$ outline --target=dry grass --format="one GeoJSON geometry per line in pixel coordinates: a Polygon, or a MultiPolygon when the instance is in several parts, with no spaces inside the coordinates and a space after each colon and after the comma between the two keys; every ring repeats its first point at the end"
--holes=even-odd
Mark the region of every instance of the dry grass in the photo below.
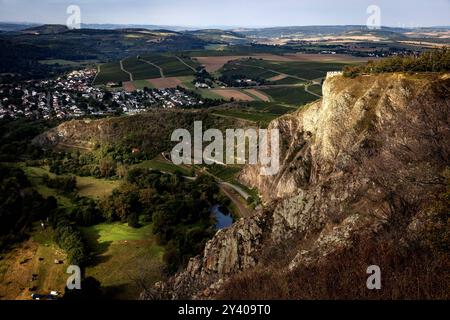
{"type": "Polygon", "coordinates": [[[259,91],[255,89],[246,89],[244,91],[252,96],[254,96],[261,100],[265,102],[269,102],[271,101],[270,97],[266,95],[260,91],[259,91]]]}
{"type": "Polygon", "coordinates": [[[231,100],[233,98],[234,100],[241,101],[252,101],[256,100],[252,97],[239,90],[235,89],[212,89],[211,91],[227,100],[231,100]]]}
{"type": "Polygon", "coordinates": [[[350,249],[336,254],[320,264],[308,267],[303,267],[291,272],[283,272],[278,268],[267,267],[240,274],[230,280],[219,294],[218,299],[292,299],[296,300],[325,299],[380,299],[384,300],[421,299],[448,299],[450,295],[450,263],[447,253],[429,251],[427,248],[413,246],[403,249],[394,241],[363,241],[350,249]],[[366,270],[369,265],[379,265],[382,271],[382,289],[373,291],[366,288],[367,277],[366,270]]]}
{"type": "Polygon", "coordinates": [[[147,80],[152,86],[153,87],[157,89],[171,88],[175,88],[178,86],[182,86],[183,83],[177,78],[175,77],[168,77],[166,78],[147,79],[147,80]]]}
{"type": "Polygon", "coordinates": [[[0,263],[0,299],[7,300],[31,300],[31,293],[48,294],[52,291],[64,292],[66,281],[68,276],[65,272],[67,267],[66,257],[62,250],[53,242],[53,231],[49,228],[42,230],[38,225],[32,233],[30,239],[20,244],[4,256],[0,263]],[[54,263],[55,259],[64,261],[66,263],[58,265],[54,263]],[[31,281],[33,273],[38,275],[36,281],[31,281]],[[37,290],[33,292],[28,289],[35,286],[37,290]]]}
{"type": "Polygon", "coordinates": [[[132,81],[126,81],[128,82],[123,82],[123,86],[124,90],[128,92],[132,92],[136,90],[136,88],[132,81]]]}

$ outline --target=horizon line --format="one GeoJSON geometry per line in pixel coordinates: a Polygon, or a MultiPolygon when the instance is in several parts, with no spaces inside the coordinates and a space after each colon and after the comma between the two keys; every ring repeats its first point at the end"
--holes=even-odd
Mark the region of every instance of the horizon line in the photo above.
{"type": "MultiPolygon", "coordinates": [[[[313,25],[315,24],[305,25],[286,25],[256,26],[224,25],[212,25],[206,26],[196,25],[186,25],[164,24],[138,23],[97,23],[99,22],[92,23],[88,22],[86,23],[81,23],[81,25],[96,25],[133,26],[153,26],[160,27],[183,28],[187,28],[191,29],[195,28],[200,29],[240,29],[238,28],[247,29],[259,29],[282,28],[309,27],[342,27],[346,26],[363,27],[368,27],[363,24],[321,24],[313,25]]],[[[388,28],[409,29],[432,28],[450,28],[450,25],[412,26],[399,26],[383,25],[379,28],[388,28]]],[[[0,21],[0,23],[9,24],[19,24],[48,25],[57,25],[66,26],[62,23],[48,23],[38,22],[16,21],[0,21]]]]}

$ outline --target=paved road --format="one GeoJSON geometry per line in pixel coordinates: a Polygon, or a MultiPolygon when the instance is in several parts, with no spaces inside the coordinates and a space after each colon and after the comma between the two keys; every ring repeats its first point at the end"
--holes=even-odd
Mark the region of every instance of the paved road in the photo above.
{"type": "Polygon", "coordinates": [[[120,66],[121,70],[129,75],[130,79],[130,81],[134,81],[133,76],[133,74],[125,69],[124,70],[123,64],[123,60],[120,60],[120,66]]]}
{"type": "MultiPolygon", "coordinates": [[[[241,217],[248,217],[253,215],[253,211],[248,208],[246,204],[247,199],[251,197],[247,192],[240,187],[231,183],[223,181],[219,178],[206,170],[203,171],[214,178],[215,178],[220,188],[230,199],[235,205],[239,211],[241,217]]],[[[166,156],[163,152],[161,155],[166,162],[172,163],[166,156]]],[[[185,176],[184,178],[192,181],[197,179],[197,177],[189,177],[185,176]]]]}
{"type": "MultiPolygon", "coordinates": [[[[226,182],[220,181],[220,178],[219,180],[219,184],[233,189],[244,199],[246,200],[250,198],[251,196],[240,187],[236,185],[226,182]]],[[[217,177],[216,178],[217,180],[217,177]]]]}
{"type": "Polygon", "coordinates": [[[245,218],[250,217],[254,215],[254,211],[248,208],[246,204],[241,197],[234,193],[234,191],[226,184],[220,184],[220,188],[225,195],[231,200],[237,209],[240,217],[245,218]]]}

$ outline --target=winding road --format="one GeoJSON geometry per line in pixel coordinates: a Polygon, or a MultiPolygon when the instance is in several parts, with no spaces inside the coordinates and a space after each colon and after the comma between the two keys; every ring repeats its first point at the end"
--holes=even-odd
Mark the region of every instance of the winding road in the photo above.
{"type": "MultiPolygon", "coordinates": [[[[249,194],[239,186],[233,184],[228,182],[223,181],[219,178],[206,170],[203,170],[204,173],[210,175],[216,180],[218,185],[223,192],[233,203],[239,211],[239,216],[243,218],[247,217],[251,217],[254,213],[252,210],[247,207],[247,200],[252,196],[249,194]]],[[[169,163],[172,163],[163,152],[161,154],[164,160],[169,163]]],[[[193,181],[197,179],[197,177],[192,177],[184,176],[185,179],[193,181]]]]}

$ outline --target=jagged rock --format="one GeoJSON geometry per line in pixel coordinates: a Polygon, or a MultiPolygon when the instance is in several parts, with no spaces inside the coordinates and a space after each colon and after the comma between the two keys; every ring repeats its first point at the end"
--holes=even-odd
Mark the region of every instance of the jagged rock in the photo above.
{"type": "Polygon", "coordinates": [[[191,260],[186,270],[176,275],[165,284],[155,288],[159,298],[214,298],[214,292],[233,275],[271,261],[259,258],[265,253],[266,257],[281,244],[287,244],[286,263],[277,261],[277,267],[283,270],[292,270],[306,264],[312,264],[350,244],[353,235],[376,232],[398,220],[405,230],[402,241],[420,236],[420,222],[427,218],[426,212],[435,197],[445,189],[441,172],[450,165],[450,120],[450,75],[426,74],[409,75],[403,74],[381,74],[350,79],[337,75],[326,80],[323,87],[323,99],[296,112],[274,120],[268,128],[279,128],[281,137],[281,168],[276,176],[261,176],[259,166],[246,166],[240,177],[241,181],[259,190],[267,207],[253,218],[241,220],[227,230],[219,232],[207,245],[203,254],[191,260]]]}

